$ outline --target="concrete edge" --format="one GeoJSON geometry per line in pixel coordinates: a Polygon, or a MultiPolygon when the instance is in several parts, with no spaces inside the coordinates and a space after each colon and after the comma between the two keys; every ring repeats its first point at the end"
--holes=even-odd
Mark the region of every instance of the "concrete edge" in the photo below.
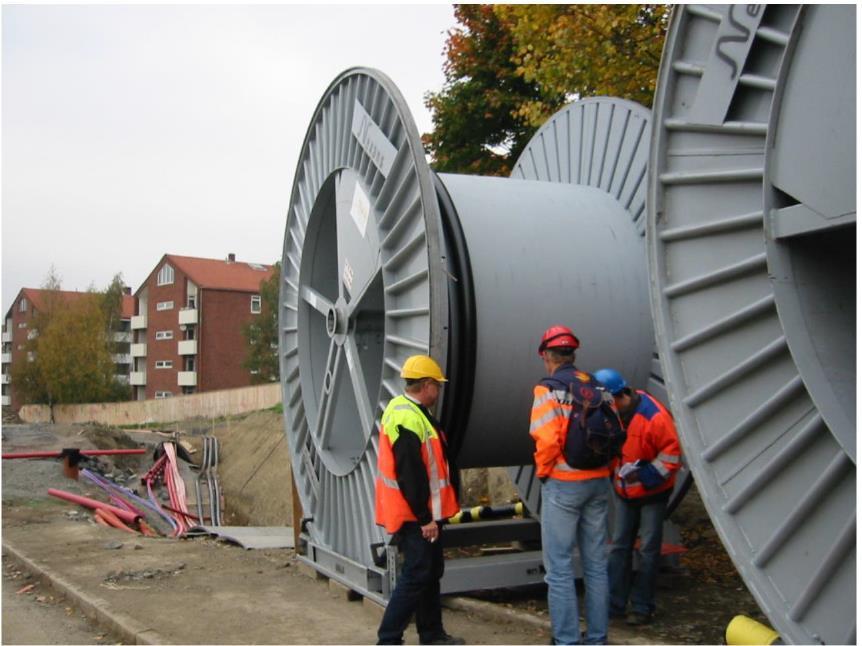
{"type": "Polygon", "coordinates": [[[11,557],[17,564],[45,582],[56,591],[68,599],[72,605],[76,606],[88,617],[129,644],[151,645],[168,643],[158,631],[144,625],[126,614],[112,611],[109,603],[103,599],[90,595],[49,568],[38,564],[5,539],[1,542],[4,556],[11,557]]]}

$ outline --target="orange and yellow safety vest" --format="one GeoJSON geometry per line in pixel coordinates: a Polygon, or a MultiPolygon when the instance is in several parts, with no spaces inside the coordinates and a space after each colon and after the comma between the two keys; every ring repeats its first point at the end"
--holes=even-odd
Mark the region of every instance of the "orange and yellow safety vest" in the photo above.
{"type": "Polygon", "coordinates": [[[375,489],[375,507],[376,523],[382,526],[390,533],[396,533],[404,522],[417,520],[398,484],[393,447],[402,429],[416,433],[420,440],[422,458],[425,465],[430,489],[429,510],[434,520],[442,520],[452,517],[460,510],[455,490],[450,481],[448,465],[440,435],[418,406],[403,394],[392,399],[387,406],[382,417],[378,455],[378,472],[375,489]]]}

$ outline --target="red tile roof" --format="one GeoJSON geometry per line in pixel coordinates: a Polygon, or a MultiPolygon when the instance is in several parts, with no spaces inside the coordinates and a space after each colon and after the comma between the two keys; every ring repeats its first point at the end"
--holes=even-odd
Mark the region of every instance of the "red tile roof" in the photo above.
{"type": "MultiPolygon", "coordinates": [[[[35,309],[42,310],[46,308],[47,302],[47,296],[51,290],[28,288],[23,288],[21,291],[35,309]]],[[[89,292],[70,291],[58,290],[57,293],[64,303],[70,303],[88,294],[89,292]]]]}
{"type": "MultiPolygon", "coordinates": [[[[260,292],[260,283],[272,275],[275,266],[270,265],[213,259],[199,258],[167,254],[163,257],[184,273],[200,288],[247,292],[260,292]]],[[[163,266],[161,260],[156,268],[163,266]]]]}
{"type": "MultiPolygon", "coordinates": [[[[22,288],[21,292],[36,310],[43,310],[46,306],[46,297],[50,290],[30,288],[22,288]]],[[[130,318],[134,315],[135,305],[135,300],[134,296],[128,295],[124,295],[122,305],[122,319],[130,318]]],[[[64,303],[69,303],[89,294],[90,292],[71,291],[59,290],[58,293],[61,299],[64,303]]]]}

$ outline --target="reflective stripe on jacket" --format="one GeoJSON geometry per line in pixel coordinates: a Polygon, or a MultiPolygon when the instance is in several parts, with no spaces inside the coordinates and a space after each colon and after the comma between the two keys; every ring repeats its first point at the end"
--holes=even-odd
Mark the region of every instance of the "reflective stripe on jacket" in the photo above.
{"type": "Polygon", "coordinates": [[[627,439],[623,446],[621,459],[615,461],[613,482],[615,490],[621,498],[634,499],[655,495],[674,487],[676,471],[681,467],[681,450],[673,418],[664,406],[656,399],[644,391],[637,390],[637,395],[641,398],[627,427],[627,439]],[[664,480],[659,486],[648,489],[639,481],[627,482],[617,476],[622,464],[643,460],[649,462],[664,480]]]}
{"type": "MultiPolygon", "coordinates": [[[[531,416],[530,434],[534,440],[536,447],[534,457],[537,478],[548,477],[566,481],[591,479],[610,476],[610,466],[605,466],[594,469],[576,469],[566,463],[563,451],[565,444],[568,427],[569,415],[572,408],[572,398],[569,390],[553,389],[542,383],[534,387],[534,399],[531,416]]],[[[551,381],[557,381],[566,386],[575,381],[591,381],[591,375],[578,371],[571,363],[558,368],[552,376],[551,381]]]]}
{"type": "Polygon", "coordinates": [[[382,416],[378,457],[378,472],[375,489],[375,507],[376,523],[383,526],[390,533],[396,533],[404,522],[417,520],[399,486],[393,447],[402,429],[416,433],[421,443],[421,453],[426,470],[426,474],[415,474],[415,477],[427,477],[430,491],[428,506],[434,520],[443,520],[452,516],[460,511],[455,490],[449,479],[449,467],[439,434],[417,405],[404,395],[400,395],[390,401],[382,416]]]}

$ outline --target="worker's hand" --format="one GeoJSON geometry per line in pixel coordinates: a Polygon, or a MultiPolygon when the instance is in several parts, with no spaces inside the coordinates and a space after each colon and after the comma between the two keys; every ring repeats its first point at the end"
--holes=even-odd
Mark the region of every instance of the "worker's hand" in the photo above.
{"type": "Polygon", "coordinates": [[[433,543],[438,539],[439,535],[439,527],[436,521],[432,520],[430,523],[421,526],[421,530],[423,538],[433,543]]]}

